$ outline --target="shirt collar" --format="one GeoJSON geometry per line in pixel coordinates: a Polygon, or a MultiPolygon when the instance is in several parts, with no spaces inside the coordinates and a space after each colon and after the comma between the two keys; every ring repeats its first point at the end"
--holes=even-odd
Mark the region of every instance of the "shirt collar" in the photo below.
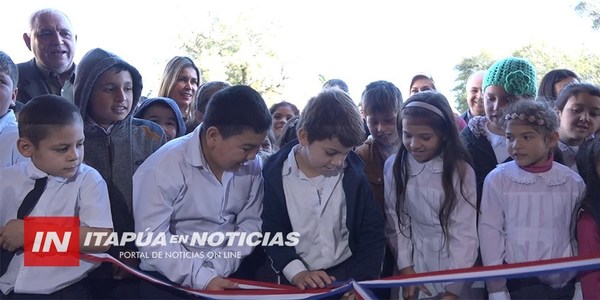
{"type": "Polygon", "coordinates": [[[202,169],[210,171],[210,168],[204,156],[204,152],[202,148],[201,138],[201,134],[203,129],[203,125],[202,123],[195,128],[191,136],[191,140],[188,144],[186,151],[186,157],[188,162],[193,166],[198,167],[202,169]]]}
{"type": "Polygon", "coordinates": [[[490,131],[486,123],[484,127],[485,130],[488,138],[492,147],[496,147],[500,145],[505,142],[505,137],[500,135],[498,135],[490,131]]]}
{"type": "MultiPolygon", "coordinates": [[[[58,74],[52,70],[47,69],[47,68],[39,63],[37,59],[36,61],[35,59],[37,68],[40,70],[44,80],[53,79],[61,74],[58,74]]],[[[72,63],[71,66],[66,72],[70,74],[69,77],[68,81],[72,83],[74,83],[75,77],[75,68],[76,68],[74,63],[72,63]]]]}
{"type": "Polygon", "coordinates": [[[413,155],[407,154],[408,158],[409,168],[410,166],[409,175],[415,177],[416,176],[423,172],[426,168],[432,173],[442,173],[443,169],[443,160],[440,154],[432,159],[424,163],[420,163],[414,159],[413,155]]]}
{"type": "Polygon", "coordinates": [[[564,184],[567,180],[567,176],[565,176],[565,172],[560,168],[564,168],[570,171],[568,167],[562,165],[555,162],[554,161],[552,167],[549,171],[542,173],[531,173],[526,171],[522,169],[513,161],[502,164],[498,166],[502,172],[503,172],[514,182],[527,185],[536,183],[538,180],[542,180],[547,186],[555,186],[564,184]]]}
{"type": "Polygon", "coordinates": [[[282,169],[282,176],[286,176],[293,175],[299,177],[300,175],[299,169],[297,163],[295,156],[296,153],[299,149],[300,145],[298,144],[294,146],[293,147],[289,153],[287,159],[284,161],[282,169]]]}
{"type": "Polygon", "coordinates": [[[37,168],[31,160],[25,163],[27,164],[25,171],[26,176],[31,179],[34,180],[41,179],[39,178],[47,177],[52,180],[60,182],[64,182],[70,179],[71,178],[66,178],[54,176],[48,174],[41,170],[37,168]]]}
{"type": "Polygon", "coordinates": [[[7,113],[3,116],[0,119],[0,132],[5,128],[9,126],[14,124],[15,125],[17,124],[16,119],[16,117],[13,111],[14,110],[9,109],[7,113]]]}

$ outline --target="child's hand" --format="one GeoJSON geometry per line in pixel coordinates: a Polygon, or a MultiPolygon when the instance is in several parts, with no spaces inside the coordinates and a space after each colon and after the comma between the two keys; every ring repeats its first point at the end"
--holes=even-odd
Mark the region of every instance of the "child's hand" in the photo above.
{"type": "Polygon", "coordinates": [[[292,279],[292,283],[297,287],[303,290],[309,288],[325,288],[325,286],[330,284],[335,281],[335,277],[329,275],[325,272],[321,270],[315,271],[303,271],[295,275],[292,279]]]}
{"type": "Polygon", "coordinates": [[[448,292],[444,292],[443,296],[442,296],[441,300],[458,300],[459,298],[458,296],[453,294],[453,293],[448,292]]]}
{"type": "Polygon", "coordinates": [[[239,288],[238,284],[232,281],[219,277],[215,277],[208,283],[205,289],[207,290],[220,291],[221,291],[229,289],[237,289],[239,288]]]}
{"type": "Polygon", "coordinates": [[[0,228],[0,248],[10,251],[14,251],[23,247],[24,245],[24,224],[23,220],[17,219],[11,219],[5,226],[0,228]]]}
{"type": "MultiPolygon", "coordinates": [[[[423,292],[428,296],[432,296],[431,292],[423,285],[419,285],[421,286],[406,286],[402,288],[403,297],[405,300],[412,299],[417,299],[418,297],[418,293],[417,288],[418,289],[423,292]]],[[[405,275],[416,274],[416,273],[413,268],[414,267],[408,267],[401,270],[400,271],[400,275],[405,275]]]]}

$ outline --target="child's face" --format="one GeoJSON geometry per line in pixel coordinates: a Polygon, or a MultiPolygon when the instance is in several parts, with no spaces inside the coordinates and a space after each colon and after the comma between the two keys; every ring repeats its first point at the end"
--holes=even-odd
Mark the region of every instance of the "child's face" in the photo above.
{"type": "Polygon", "coordinates": [[[555,83],[553,87],[554,91],[556,95],[559,95],[562,90],[568,85],[572,83],[576,83],[580,81],[576,78],[572,77],[568,77],[564,79],[555,83]]]}
{"type": "Polygon", "coordinates": [[[282,131],[286,123],[295,116],[294,112],[289,105],[285,105],[278,107],[275,111],[272,116],[273,132],[275,137],[279,137],[283,133],[282,131]]]}
{"type": "Polygon", "coordinates": [[[405,148],[406,148],[416,161],[423,163],[435,158],[439,154],[441,146],[441,139],[431,126],[427,125],[427,121],[426,119],[407,116],[402,119],[402,141],[405,148]]]}
{"type": "Polygon", "coordinates": [[[216,127],[209,127],[206,131],[207,144],[211,151],[205,151],[204,154],[213,172],[217,173],[220,171],[228,171],[233,172],[238,170],[243,164],[249,160],[254,160],[268,132],[258,133],[251,129],[246,129],[240,134],[234,135],[224,139],[216,127]]]}
{"type": "Polygon", "coordinates": [[[505,133],[507,144],[507,151],[515,162],[521,167],[541,165],[547,161],[551,147],[556,146],[558,139],[558,135],[555,131],[550,137],[547,137],[537,131],[529,122],[521,120],[510,120],[507,124],[505,133]]]}
{"type": "Polygon", "coordinates": [[[133,102],[133,83],[131,75],[129,71],[124,70],[117,72],[113,69],[109,69],[101,74],[94,86],[88,109],[89,115],[100,125],[105,128],[118,121],[125,119],[131,110],[133,102]]]}
{"type": "Polygon", "coordinates": [[[8,110],[10,106],[16,102],[17,91],[11,78],[6,72],[0,72],[0,117],[4,115],[8,110]]]}
{"type": "Polygon", "coordinates": [[[411,87],[410,95],[413,95],[419,92],[430,90],[434,90],[432,81],[428,79],[424,78],[422,78],[414,81],[413,85],[411,87]]]}
{"type": "Polygon", "coordinates": [[[339,173],[343,167],[347,154],[352,151],[352,147],[346,147],[340,143],[339,139],[336,137],[330,139],[318,140],[309,143],[307,134],[304,129],[300,129],[298,135],[299,141],[302,147],[297,156],[298,165],[299,169],[303,171],[306,176],[313,177],[320,175],[331,176],[339,173]]]}
{"type": "Polygon", "coordinates": [[[170,91],[168,97],[176,101],[179,107],[182,108],[182,112],[186,110],[194,99],[198,85],[198,75],[193,67],[184,67],[179,73],[176,81],[170,91]]]}
{"type": "Polygon", "coordinates": [[[390,111],[391,112],[379,113],[374,113],[366,116],[366,120],[368,128],[370,132],[378,143],[388,146],[397,143],[399,138],[398,136],[396,123],[397,117],[397,113],[390,111]]]}
{"type": "Polygon", "coordinates": [[[20,138],[18,142],[19,150],[23,156],[29,157],[36,167],[49,175],[67,178],[74,176],[83,160],[84,149],[83,144],[84,140],[83,123],[79,121],[69,125],[57,127],[45,138],[38,143],[37,147],[35,146],[25,138],[20,138]]]}
{"type": "Polygon", "coordinates": [[[148,107],[144,113],[142,118],[148,120],[152,121],[160,125],[164,130],[167,136],[167,139],[170,140],[176,137],[177,135],[178,122],[174,111],[170,108],[162,105],[152,105],[148,107]]]}
{"type": "Polygon", "coordinates": [[[573,146],[580,145],[583,141],[589,137],[600,128],[600,97],[595,96],[585,93],[581,93],[571,97],[566,103],[562,111],[558,111],[560,118],[560,126],[559,131],[561,140],[567,144],[573,146]]]}
{"type": "Polygon", "coordinates": [[[489,86],[485,88],[484,99],[484,103],[485,113],[488,118],[493,124],[498,125],[499,118],[501,118],[501,109],[505,107],[510,101],[512,101],[511,97],[505,90],[502,86],[489,86]]]}
{"type": "Polygon", "coordinates": [[[267,135],[263,141],[261,145],[261,150],[269,153],[273,153],[273,146],[270,139],[268,135],[267,135]]]}

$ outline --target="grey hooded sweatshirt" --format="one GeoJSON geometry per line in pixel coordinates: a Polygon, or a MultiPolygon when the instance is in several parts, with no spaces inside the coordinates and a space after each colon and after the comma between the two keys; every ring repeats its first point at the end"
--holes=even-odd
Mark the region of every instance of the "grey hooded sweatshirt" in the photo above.
{"type": "MultiPolygon", "coordinates": [[[[85,124],[84,162],[99,171],[107,183],[110,191],[113,220],[117,221],[126,215],[129,223],[132,206],[132,175],[143,161],[166,142],[166,136],[162,128],[151,121],[133,118],[133,112],[141,95],[142,87],[142,78],[138,70],[117,56],[102,49],[97,48],[88,52],[81,60],[77,68],[74,95],[75,103],[79,108],[85,124]],[[129,114],[125,119],[114,123],[108,132],[92,121],[89,112],[93,88],[100,75],[116,65],[122,66],[130,72],[133,82],[133,97],[129,114]]],[[[121,229],[129,229],[131,224],[124,225],[121,229]]],[[[119,225],[115,223],[115,231],[119,231],[119,225]]]]}

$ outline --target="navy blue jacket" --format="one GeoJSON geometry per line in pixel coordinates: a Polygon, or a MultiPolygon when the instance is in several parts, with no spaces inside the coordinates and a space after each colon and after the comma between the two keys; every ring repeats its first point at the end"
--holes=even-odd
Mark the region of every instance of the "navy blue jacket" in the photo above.
{"type": "MultiPolygon", "coordinates": [[[[347,211],[347,220],[346,225],[349,232],[349,246],[352,254],[350,258],[351,274],[352,279],[359,280],[375,279],[379,277],[381,270],[384,253],[385,242],[384,227],[384,218],[379,208],[373,198],[369,183],[364,171],[364,164],[357,154],[351,151],[347,155],[342,184],[346,199],[347,211]]],[[[282,232],[284,237],[293,230],[287,211],[286,201],[283,187],[282,174],[283,163],[297,141],[286,144],[282,149],[270,157],[263,169],[264,187],[263,213],[262,214],[263,224],[262,228],[263,232],[282,232]]],[[[301,259],[292,246],[272,246],[264,248],[272,262],[272,266],[279,274],[287,264],[296,259],[301,259]]],[[[346,280],[350,278],[336,278],[340,280],[346,280]]]]}

